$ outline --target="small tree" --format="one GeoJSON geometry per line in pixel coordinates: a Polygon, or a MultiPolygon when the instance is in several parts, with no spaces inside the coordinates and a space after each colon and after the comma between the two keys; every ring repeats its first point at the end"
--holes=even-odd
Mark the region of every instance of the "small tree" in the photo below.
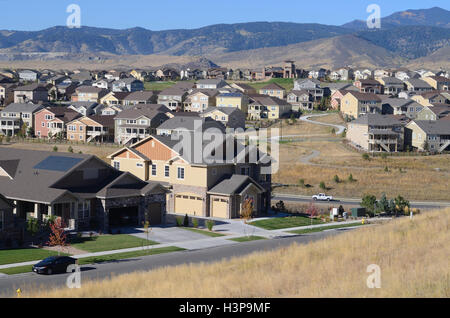
{"type": "MultiPolygon", "coordinates": [[[[148,244],[150,231],[151,230],[150,227],[150,222],[148,220],[143,222],[144,233],[146,234],[146,241],[147,239],[146,243],[148,244]]],[[[143,247],[144,249],[144,246],[143,247]]]]}
{"type": "MultiPolygon", "coordinates": [[[[34,238],[40,230],[40,225],[38,219],[32,218],[31,218],[27,220],[27,230],[30,234],[32,238],[34,238]]],[[[33,245],[33,242],[32,243],[33,245]]]]}
{"type": "Polygon", "coordinates": [[[373,195],[365,195],[362,199],[361,206],[364,207],[369,214],[373,214],[375,211],[377,200],[375,196],[373,195]]]}
{"type": "Polygon", "coordinates": [[[250,234],[246,229],[249,222],[252,219],[254,207],[254,203],[252,198],[249,197],[245,199],[243,204],[240,216],[243,222],[244,228],[244,230],[249,238],[250,234]]]}
{"type": "Polygon", "coordinates": [[[189,218],[187,214],[186,214],[184,218],[183,225],[185,227],[189,227],[189,218]]]}
{"type": "Polygon", "coordinates": [[[304,179],[299,179],[299,186],[303,188],[305,187],[305,183],[304,179]]]}
{"type": "Polygon", "coordinates": [[[340,180],[338,175],[335,175],[333,179],[335,183],[340,183],[340,180]]]}
{"type": "Polygon", "coordinates": [[[207,220],[206,223],[206,225],[209,231],[212,231],[215,224],[214,220],[207,220]]]}
{"type": "Polygon", "coordinates": [[[394,199],[395,209],[396,215],[397,217],[398,213],[402,213],[407,207],[409,210],[410,206],[410,202],[406,200],[401,196],[399,195],[398,197],[394,199]]]}
{"type": "Polygon", "coordinates": [[[356,180],[354,179],[352,174],[350,174],[348,178],[349,183],[350,182],[354,182],[356,180]]]}
{"type": "Polygon", "coordinates": [[[377,204],[377,212],[381,212],[390,213],[390,207],[389,202],[385,194],[384,193],[377,204]]]}
{"type": "Polygon", "coordinates": [[[367,161],[371,160],[370,159],[369,154],[366,153],[365,152],[362,156],[363,159],[367,161]]]}
{"type": "Polygon", "coordinates": [[[50,228],[51,232],[49,238],[49,240],[47,244],[50,246],[55,246],[59,247],[58,254],[59,256],[63,247],[68,245],[66,241],[67,240],[67,236],[64,229],[65,225],[61,218],[58,218],[54,223],[50,224],[50,228]]]}
{"type": "Polygon", "coordinates": [[[58,152],[58,147],[55,145],[53,148],[53,152],[58,152]]]}
{"type": "Polygon", "coordinates": [[[68,152],[71,153],[75,152],[74,151],[72,147],[73,146],[69,146],[68,148],[68,152]]]}
{"type": "Polygon", "coordinates": [[[327,188],[325,184],[325,182],[321,181],[319,185],[320,189],[324,190],[328,189],[327,188]]]}
{"type": "Polygon", "coordinates": [[[309,206],[308,207],[305,212],[306,212],[307,216],[308,214],[311,221],[311,225],[313,225],[313,219],[317,217],[319,215],[319,211],[317,207],[315,206],[313,202],[310,202],[309,206]]]}

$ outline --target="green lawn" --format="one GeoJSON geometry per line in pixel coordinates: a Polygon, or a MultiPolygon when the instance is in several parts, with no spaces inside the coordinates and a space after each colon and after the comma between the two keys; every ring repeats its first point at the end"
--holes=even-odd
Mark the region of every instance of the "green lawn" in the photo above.
{"type": "Polygon", "coordinates": [[[320,220],[316,219],[311,219],[307,217],[299,216],[295,216],[291,217],[273,218],[251,222],[250,224],[267,230],[275,230],[280,229],[297,227],[304,226],[321,224],[324,223],[320,220]]]}
{"type": "MultiPolygon", "coordinates": [[[[51,256],[55,256],[58,255],[58,252],[35,248],[28,248],[24,249],[18,249],[4,250],[0,250],[0,265],[33,261],[41,260],[51,256]]],[[[68,254],[61,253],[61,255],[66,255],[68,254]]]]}
{"type": "Polygon", "coordinates": [[[290,233],[297,234],[306,234],[310,233],[321,232],[327,230],[345,228],[362,226],[364,224],[360,223],[353,223],[355,224],[350,224],[336,225],[324,227],[319,227],[315,228],[298,230],[290,231],[290,233]]]}
{"type": "MultiPolygon", "coordinates": [[[[83,258],[79,259],[79,265],[85,265],[105,262],[138,257],[166,253],[182,251],[186,249],[175,247],[165,247],[163,248],[151,248],[144,250],[139,251],[122,253],[105,255],[103,256],[83,258]]],[[[21,267],[16,267],[5,269],[0,270],[0,273],[11,275],[30,272],[32,271],[32,266],[19,266],[21,267]]]]}
{"type": "Polygon", "coordinates": [[[266,238],[258,236],[248,236],[250,237],[245,236],[243,237],[233,238],[229,240],[231,240],[237,242],[247,242],[259,240],[263,240],[266,239],[266,238]]]}
{"type": "Polygon", "coordinates": [[[171,81],[154,81],[150,82],[144,82],[144,89],[147,90],[155,90],[160,91],[170,87],[174,85],[177,82],[171,81]]]}
{"type": "Polygon", "coordinates": [[[251,86],[257,90],[257,91],[270,83],[275,83],[283,87],[288,92],[292,90],[294,86],[294,82],[293,79],[275,78],[268,81],[262,82],[244,82],[247,84],[251,86]]]}
{"type": "Polygon", "coordinates": [[[205,230],[204,230],[193,228],[182,227],[183,229],[191,231],[197,233],[212,237],[218,237],[225,236],[224,234],[216,233],[217,232],[212,232],[205,230]]]}
{"type": "Polygon", "coordinates": [[[70,245],[75,248],[85,251],[90,252],[96,252],[114,250],[137,247],[151,245],[155,245],[159,243],[153,241],[149,241],[129,235],[125,234],[117,234],[115,235],[103,235],[95,237],[89,238],[91,237],[75,238],[72,239],[70,245]]]}

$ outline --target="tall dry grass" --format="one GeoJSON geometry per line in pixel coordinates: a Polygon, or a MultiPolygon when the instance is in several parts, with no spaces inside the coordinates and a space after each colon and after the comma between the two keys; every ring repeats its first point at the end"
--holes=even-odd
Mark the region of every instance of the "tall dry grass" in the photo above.
{"type": "Polygon", "coordinates": [[[82,288],[78,290],[62,289],[53,291],[32,293],[31,297],[281,297],[450,297],[450,268],[449,264],[450,248],[450,233],[449,229],[450,209],[418,215],[412,222],[409,218],[398,219],[383,225],[363,228],[305,245],[295,245],[275,251],[256,253],[246,257],[236,258],[211,264],[187,265],[163,268],[149,272],[123,275],[101,282],[83,282],[82,288]],[[369,264],[378,264],[381,269],[381,289],[369,289],[366,284],[368,274],[366,271],[369,264]]]}

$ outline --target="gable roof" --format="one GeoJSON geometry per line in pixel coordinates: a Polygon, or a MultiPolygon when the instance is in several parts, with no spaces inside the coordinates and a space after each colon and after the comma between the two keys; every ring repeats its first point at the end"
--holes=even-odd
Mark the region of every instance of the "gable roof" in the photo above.
{"type": "Polygon", "coordinates": [[[373,93],[365,93],[354,91],[347,91],[347,93],[345,96],[349,94],[350,94],[360,101],[375,101],[380,102],[382,101],[380,97],[377,95],[373,93]]]}
{"type": "Polygon", "coordinates": [[[31,103],[14,103],[10,104],[0,112],[28,112],[33,113],[42,108],[42,105],[39,105],[31,103]]]}
{"type": "Polygon", "coordinates": [[[217,184],[213,188],[208,191],[208,195],[209,194],[232,195],[241,193],[249,184],[253,184],[261,193],[266,191],[250,177],[245,175],[241,175],[233,174],[217,184]]]}
{"type": "Polygon", "coordinates": [[[371,114],[366,114],[356,119],[351,122],[353,124],[371,125],[380,126],[384,125],[387,126],[396,125],[400,125],[401,123],[397,118],[391,115],[371,114]]]}
{"type": "Polygon", "coordinates": [[[450,135],[450,122],[446,120],[429,121],[425,120],[419,121],[421,120],[415,120],[410,123],[414,122],[414,123],[419,127],[427,134],[440,135],[450,135]]]}
{"type": "Polygon", "coordinates": [[[139,117],[144,116],[148,118],[153,118],[157,115],[163,113],[169,113],[170,111],[166,106],[159,104],[140,104],[132,107],[128,109],[124,110],[117,115],[116,115],[115,119],[135,119],[139,117]]]}
{"type": "Polygon", "coordinates": [[[269,83],[269,84],[261,88],[261,90],[281,90],[285,91],[285,88],[284,88],[276,83],[269,83]]]}

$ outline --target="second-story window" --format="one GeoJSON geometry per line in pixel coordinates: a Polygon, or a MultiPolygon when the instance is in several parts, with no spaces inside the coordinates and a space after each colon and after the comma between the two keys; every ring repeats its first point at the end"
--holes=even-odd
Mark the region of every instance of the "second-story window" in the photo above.
{"type": "Polygon", "coordinates": [[[177,172],[178,172],[177,175],[178,179],[184,179],[185,177],[185,169],[182,167],[178,167],[177,172]]]}
{"type": "Polygon", "coordinates": [[[151,169],[152,176],[156,176],[157,174],[157,168],[156,164],[152,164],[151,169]]]}
{"type": "Polygon", "coordinates": [[[165,167],[165,171],[164,173],[165,177],[170,177],[170,166],[166,165],[165,167]]]}

